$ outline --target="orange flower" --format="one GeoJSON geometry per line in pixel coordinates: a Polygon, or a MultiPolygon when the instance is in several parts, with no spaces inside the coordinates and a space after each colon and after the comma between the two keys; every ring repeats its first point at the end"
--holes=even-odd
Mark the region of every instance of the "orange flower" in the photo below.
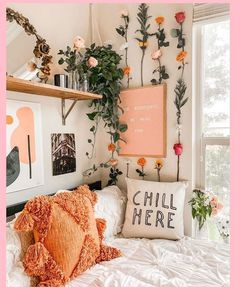
{"type": "Polygon", "coordinates": [[[186,56],[187,56],[187,52],[185,51],[181,51],[176,57],[176,61],[180,61],[179,62],[183,61],[186,56]]]}
{"type": "Polygon", "coordinates": [[[156,23],[158,24],[162,24],[163,23],[165,18],[161,16],[160,16],[156,18],[155,19],[156,23]]]}
{"type": "Polygon", "coordinates": [[[108,151],[114,152],[116,149],[116,148],[115,144],[112,143],[108,145],[108,151]]]}
{"type": "Polygon", "coordinates": [[[157,159],[155,162],[155,169],[161,169],[163,166],[163,161],[161,159],[157,159]]]}
{"type": "Polygon", "coordinates": [[[147,41],[145,42],[138,42],[138,45],[141,47],[147,47],[148,46],[148,42],[147,41]]]}
{"type": "Polygon", "coordinates": [[[146,163],[146,159],[142,157],[143,158],[139,158],[137,162],[138,165],[142,167],[144,167],[146,163]]]}
{"type": "Polygon", "coordinates": [[[124,75],[128,75],[127,76],[130,74],[131,70],[132,69],[128,66],[127,66],[123,68],[124,75]]]}

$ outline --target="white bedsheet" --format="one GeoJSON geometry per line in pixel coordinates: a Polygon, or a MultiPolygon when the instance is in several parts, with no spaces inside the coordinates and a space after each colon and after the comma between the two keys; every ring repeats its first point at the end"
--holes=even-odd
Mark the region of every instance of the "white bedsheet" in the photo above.
{"type": "MultiPolygon", "coordinates": [[[[84,287],[88,286],[93,287],[99,286],[104,287],[141,287],[174,286],[178,287],[193,286],[219,286],[224,287],[229,286],[230,273],[229,264],[229,245],[199,240],[195,240],[188,237],[178,241],[116,238],[110,239],[107,243],[118,248],[122,251],[123,256],[108,262],[104,262],[96,265],[66,285],[68,287],[84,287]]],[[[7,229],[7,287],[13,287],[20,286],[25,287],[30,286],[30,279],[25,275],[22,264],[19,260],[19,240],[13,230],[7,229]]]]}
{"type": "Polygon", "coordinates": [[[221,244],[202,240],[197,240],[189,238],[185,238],[179,241],[136,239],[126,239],[118,238],[110,241],[108,243],[120,249],[123,253],[123,257],[99,264],[88,270],[79,277],[67,284],[67,287],[91,286],[118,287],[147,287],[168,286],[179,287],[194,286],[198,287],[217,286],[225,287],[229,286],[230,275],[229,246],[225,244],[221,244]]]}

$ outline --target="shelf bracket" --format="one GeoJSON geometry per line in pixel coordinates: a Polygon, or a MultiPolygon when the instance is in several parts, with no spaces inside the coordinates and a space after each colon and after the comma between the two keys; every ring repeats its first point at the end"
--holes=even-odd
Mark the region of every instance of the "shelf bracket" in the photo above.
{"type": "Polygon", "coordinates": [[[74,100],[70,107],[69,108],[67,112],[66,111],[65,103],[65,99],[63,99],[61,100],[61,104],[62,120],[62,125],[66,125],[66,120],[68,116],[74,107],[78,100],[74,100]]]}

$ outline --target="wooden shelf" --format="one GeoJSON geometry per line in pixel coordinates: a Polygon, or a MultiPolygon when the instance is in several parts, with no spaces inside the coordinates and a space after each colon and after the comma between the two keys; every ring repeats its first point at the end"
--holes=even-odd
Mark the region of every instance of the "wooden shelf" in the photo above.
{"type": "Polygon", "coordinates": [[[7,76],[7,81],[6,86],[7,90],[31,94],[54,97],[62,99],[70,99],[79,101],[80,100],[84,100],[101,99],[102,97],[103,96],[87,92],[79,91],[75,90],[51,85],[42,83],[38,83],[7,76]]]}
{"type": "Polygon", "coordinates": [[[84,100],[101,99],[103,95],[99,95],[87,92],[79,91],[75,90],[51,85],[42,83],[38,83],[7,76],[6,89],[10,91],[14,91],[23,93],[39,95],[49,97],[61,98],[62,118],[62,124],[64,125],[66,124],[66,120],[72,110],[77,102],[78,101],[84,100]],[[74,101],[66,112],[65,101],[66,99],[74,101]]]}

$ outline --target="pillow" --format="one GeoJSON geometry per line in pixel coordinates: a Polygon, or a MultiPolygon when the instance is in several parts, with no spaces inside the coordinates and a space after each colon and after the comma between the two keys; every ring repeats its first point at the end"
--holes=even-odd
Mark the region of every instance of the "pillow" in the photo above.
{"type": "Polygon", "coordinates": [[[28,248],[23,261],[26,273],[31,276],[38,276],[40,281],[39,286],[62,286],[72,278],[77,276],[96,263],[112,259],[121,255],[120,251],[115,248],[109,247],[102,244],[104,229],[105,231],[105,220],[101,219],[95,219],[93,208],[96,202],[97,198],[95,193],[90,191],[88,186],[84,185],[71,192],[62,192],[54,196],[42,196],[36,197],[27,202],[24,209],[14,224],[15,231],[24,232],[33,231],[34,235],[35,243],[28,248]]]}
{"type": "Polygon", "coordinates": [[[101,190],[97,190],[96,192],[98,200],[98,201],[95,206],[95,217],[100,218],[104,218],[107,222],[107,226],[104,235],[107,238],[111,237],[120,233],[124,222],[125,209],[126,201],[126,197],[117,186],[110,186],[106,187],[101,190]]]}
{"type": "Polygon", "coordinates": [[[122,233],[124,237],[150,238],[179,239],[184,236],[184,229],[183,216],[185,196],[185,191],[187,186],[187,182],[158,182],[137,180],[126,178],[128,197],[124,226],[122,230],[122,233]]]}

